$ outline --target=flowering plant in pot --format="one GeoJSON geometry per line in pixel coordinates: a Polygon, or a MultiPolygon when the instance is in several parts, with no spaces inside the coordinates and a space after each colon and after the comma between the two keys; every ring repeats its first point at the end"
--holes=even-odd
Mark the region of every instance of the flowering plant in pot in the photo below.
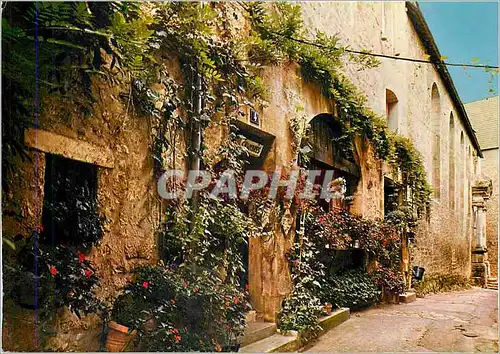
{"type": "Polygon", "coordinates": [[[236,338],[242,335],[245,327],[245,313],[249,308],[247,292],[232,285],[224,283],[212,272],[205,270],[195,272],[188,267],[182,267],[157,265],[142,267],[135,270],[134,278],[128,283],[123,292],[115,301],[111,315],[113,326],[108,333],[107,349],[115,351],[121,350],[127,345],[126,341],[133,341],[134,350],[151,351],[236,351],[236,338]],[[118,337],[124,340],[120,343],[112,343],[118,337]],[[117,325],[127,327],[127,329],[119,327],[117,325]],[[118,336],[117,331],[123,331],[118,336]]]}

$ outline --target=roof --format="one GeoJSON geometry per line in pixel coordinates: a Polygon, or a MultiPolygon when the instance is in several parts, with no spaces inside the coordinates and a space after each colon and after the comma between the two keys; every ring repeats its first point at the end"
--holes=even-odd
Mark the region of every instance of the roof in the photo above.
{"type": "Polygon", "coordinates": [[[433,62],[433,64],[441,78],[452,100],[460,120],[464,126],[467,134],[477,152],[480,157],[483,157],[479,143],[468,117],[467,113],[455,87],[452,79],[446,66],[442,63],[441,56],[435,41],[422,13],[417,3],[412,1],[407,1],[406,6],[408,15],[416,32],[423,44],[427,53],[430,57],[429,60],[433,62]]]}
{"type": "Polygon", "coordinates": [[[477,136],[480,144],[483,150],[499,147],[499,97],[495,96],[465,104],[465,108],[467,112],[477,136]]]}

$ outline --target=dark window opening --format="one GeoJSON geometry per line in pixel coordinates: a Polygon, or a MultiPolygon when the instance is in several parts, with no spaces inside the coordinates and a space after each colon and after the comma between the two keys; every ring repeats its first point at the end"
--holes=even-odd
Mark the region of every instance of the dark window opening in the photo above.
{"type": "Polygon", "coordinates": [[[397,209],[398,203],[398,189],[391,179],[387,178],[384,178],[384,215],[388,215],[389,213],[394,211],[397,209]]]}
{"type": "Polygon", "coordinates": [[[97,192],[97,166],[54,155],[46,154],[46,162],[43,211],[42,215],[43,231],[40,241],[46,244],[67,244],[88,247],[100,240],[102,233],[101,221],[98,213],[97,192]]]}

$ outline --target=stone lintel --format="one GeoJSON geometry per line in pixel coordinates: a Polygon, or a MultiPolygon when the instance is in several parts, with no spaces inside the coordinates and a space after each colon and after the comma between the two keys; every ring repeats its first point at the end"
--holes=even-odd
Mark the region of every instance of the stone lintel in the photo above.
{"type": "Polygon", "coordinates": [[[108,168],[114,168],[114,160],[113,155],[109,149],[92,144],[88,142],[67,137],[48,131],[36,129],[26,129],[24,137],[26,146],[48,153],[58,155],[67,158],[108,168]]]}

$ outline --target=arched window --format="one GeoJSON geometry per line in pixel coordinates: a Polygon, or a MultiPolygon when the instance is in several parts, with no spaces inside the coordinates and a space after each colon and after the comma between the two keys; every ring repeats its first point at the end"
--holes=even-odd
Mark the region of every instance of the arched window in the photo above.
{"type": "Polygon", "coordinates": [[[450,209],[454,210],[455,206],[455,148],[455,131],[454,118],[453,113],[450,113],[449,128],[449,187],[449,201],[450,209]]]}
{"type": "Polygon", "coordinates": [[[441,127],[441,113],[440,96],[435,82],[432,87],[431,98],[431,104],[432,144],[432,175],[434,191],[434,195],[436,199],[440,199],[441,179],[441,147],[440,143],[441,127]]]}
{"type": "Polygon", "coordinates": [[[388,89],[386,89],[386,113],[387,123],[389,130],[394,131],[396,132],[398,128],[398,101],[397,97],[394,92],[388,89]]]}
{"type": "Polygon", "coordinates": [[[459,177],[460,185],[460,207],[462,211],[464,207],[464,198],[465,176],[465,152],[464,135],[463,131],[461,131],[460,138],[460,150],[459,154],[460,162],[460,173],[459,177]]]}

